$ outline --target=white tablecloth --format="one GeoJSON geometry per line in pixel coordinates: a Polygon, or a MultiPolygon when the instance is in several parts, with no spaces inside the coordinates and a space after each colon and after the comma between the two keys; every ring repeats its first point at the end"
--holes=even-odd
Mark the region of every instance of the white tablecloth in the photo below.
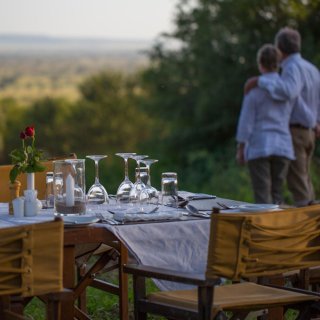
{"type": "MultiPolygon", "coordinates": [[[[194,273],[202,273],[205,269],[205,264],[207,257],[207,250],[210,219],[193,219],[195,220],[182,221],[158,222],[135,224],[113,225],[105,223],[99,223],[93,224],[94,227],[101,228],[106,228],[115,234],[125,245],[138,262],[142,264],[166,268],[174,270],[181,270],[194,273]]],[[[52,220],[53,216],[53,210],[43,210],[37,216],[33,217],[16,218],[12,216],[8,215],[8,210],[6,205],[0,204],[0,227],[4,227],[52,220]]],[[[157,285],[163,290],[167,289],[182,288],[181,286],[169,285],[165,282],[158,282],[157,285]]]]}
{"type": "MultiPolygon", "coordinates": [[[[210,219],[202,219],[182,220],[186,218],[181,216],[181,220],[175,221],[147,222],[135,224],[113,225],[105,223],[99,223],[93,224],[94,227],[101,228],[106,228],[115,234],[126,246],[139,263],[146,265],[193,273],[204,273],[206,266],[210,223],[210,219]]],[[[28,223],[47,221],[53,218],[53,210],[42,210],[41,213],[34,217],[27,217],[18,219],[8,215],[8,207],[4,204],[0,204],[0,227],[4,227],[28,223]]],[[[203,200],[199,201],[193,201],[192,204],[197,205],[198,209],[208,210],[215,205],[215,200],[203,200]]],[[[156,282],[161,290],[188,288],[188,286],[183,286],[166,282],[156,282]]],[[[225,203],[227,199],[222,199],[225,203]]]]}

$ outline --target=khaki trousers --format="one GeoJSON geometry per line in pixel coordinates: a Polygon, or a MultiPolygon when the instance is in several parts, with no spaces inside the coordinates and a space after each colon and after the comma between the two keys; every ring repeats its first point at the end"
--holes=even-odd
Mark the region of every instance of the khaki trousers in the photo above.
{"type": "Polygon", "coordinates": [[[297,160],[291,161],[290,165],[287,178],[288,188],[292,194],[296,206],[303,206],[307,205],[314,200],[314,191],[310,175],[310,170],[311,162],[313,154],[315,147],[315,134],[314,130],[310,129],[299,128],[291,127],[290,129],[292,137],[296,159],[297,160]]]}

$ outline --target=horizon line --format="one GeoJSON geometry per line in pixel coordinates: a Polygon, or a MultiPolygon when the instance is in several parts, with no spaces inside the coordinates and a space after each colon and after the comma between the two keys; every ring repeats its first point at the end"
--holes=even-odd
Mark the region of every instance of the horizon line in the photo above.
{"type": "Polygon", "coordinates": [[[93,40],[100,41],[104,40],[115,41],[133,41],[150,42],[155,41],[157,37],[161,36],[161,34],[153,38],[138,38],[140,37],[134,38],[119,37],[97,36],[86,36],[88,35],[80,36],[69,36],[57,35],[53,35],[42,33],[35,33],[5,32],[1,32],[0,30],[0,37],[25,37],[25,38],[29,37],[46,39],[51,40],[93,40]]]}

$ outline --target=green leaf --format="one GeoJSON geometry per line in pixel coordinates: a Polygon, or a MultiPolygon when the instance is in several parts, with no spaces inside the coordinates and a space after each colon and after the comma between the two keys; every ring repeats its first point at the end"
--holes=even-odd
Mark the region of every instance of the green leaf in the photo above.
{"type": "Polygon", "coordinates": [[[9,176],[11,183],[15,183],[14,182],[16,179],[19,173],[20,173],[18,167],[16,166],[14,166],[11,170],[9,174],[9,176]]]}
{"type": "Polygon", "coordinates": [[[26,151],[27,149],[27,153],[31,154],[33,152],[33,148],[31,146],[27,146],[26,151]]]}

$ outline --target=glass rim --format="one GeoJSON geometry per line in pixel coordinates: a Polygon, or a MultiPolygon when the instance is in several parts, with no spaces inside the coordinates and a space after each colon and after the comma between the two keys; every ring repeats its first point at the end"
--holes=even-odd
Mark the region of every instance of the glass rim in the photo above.
{"type": "Polygon", "coordinates": [[[61,160],[54,160],[53,163],[63,164],[72,163],[80,163],[85,162],[85,159],[65,159],[61,160]]]}
{"type": "Polygon", "coordinates": [[[172,175],[172,176],[176,175],[177,177],[177,173],[175,172],[163,172],[162,175],[172,175]]]}

